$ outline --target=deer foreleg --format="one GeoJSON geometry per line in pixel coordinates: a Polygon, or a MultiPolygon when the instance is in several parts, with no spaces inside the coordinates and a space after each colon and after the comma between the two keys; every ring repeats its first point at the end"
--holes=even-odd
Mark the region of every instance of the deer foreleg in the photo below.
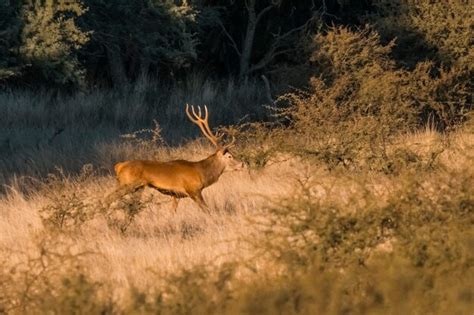
{"type": "Polygon", "coordinates": [[[200,208],[200,209],[209,214],[210,214],[210,210],[203,197],[200,191],[190,194],[189,195],[189,196],[193,201],[197,203],[200,208]]]}

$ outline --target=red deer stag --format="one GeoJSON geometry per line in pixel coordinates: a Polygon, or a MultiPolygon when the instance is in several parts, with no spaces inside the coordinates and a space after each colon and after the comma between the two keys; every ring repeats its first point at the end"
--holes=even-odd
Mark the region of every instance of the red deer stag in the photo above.
{"type": "Polygon", "coordinates": [[[240,170],[244,168],[244,164],[233,157],[228,149],[234,145],[235,139],[234,136],[230,144],[222,145],[218,141],[223,137],[212,132],[208,124],[208,111],[207,106],[204,106],[204,119],[201,114],[201,109],[198,105],[198,112],[194,111],[194,106],[191,106],[192,114],[189,110],[189,105],[186,103],[186,114],[192,122],[198,125],[204,135],[216,148],[216,152],[204,159],[199,161],[174,160],[165,162],[146,160],[134,160],[117,163],[114,168],[120,187],[130,189],[135,191],[146,186],[152,187],[163,193],[172,197],[174,211],[176,211],[178,204],[178,198],[182,198],[189,197],[197,203],[201,209],[207,212],[209,211],[208,207],[202,196],[202,190],[207,187],[217,182],[222,173],[226,170],[240,170]]]}

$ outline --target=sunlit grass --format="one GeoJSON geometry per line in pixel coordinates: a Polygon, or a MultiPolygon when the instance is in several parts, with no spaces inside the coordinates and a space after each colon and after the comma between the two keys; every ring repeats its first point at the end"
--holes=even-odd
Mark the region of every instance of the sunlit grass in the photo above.
{"type": "MultiPolygon", "coordinates": [[[[63,242],[75,253],[85,253],[80,262],[82,272],[91,280],[102,284],[119,309],[129,307],[130,289],[152,293],[165,283],[161,275],[180,275],[182,270],[211,266],[217,271],[228,263],[239,264],[250,261],[254,262],[257,274],[278,275],[279,265],[271,258],[261,255],[260,250],[251,244],[263,235],[257,223],[268,216],[266,210],[280,200],[294,198],[302,182],[310,182],[313,201],[329,202],[339,209],[351,210],[368,206],[368,194],[378,197],[377,204],[384,205],[396,189],[403,189],[405,175],[396,176],[372,173],[329,172],[319,165],[296,158],[289,158],[258,170],[225,173],[217,183],[203,191],[212,211],[211,215],[204,214],[191,200],[186,199],[181,201],[176,214],[172,212],[169,198],[148,188],[136,196],[145,204],[125,232],[107,223],[107,217],[99,212],[75,228],[52,229],[44,225],[44,214],[40,211],[53,202],[52,195],[63,195],[67,198],[74,194],[83,197],[89,211],[99,210],[102,200],[117,187],[114,176],[92,171],[85,176],[67,176],[56,173],[56,177],[48,183],[31,180],[28,188],[11,185],[0,201],[0,246],[3,250],[2,259],[8,266],[24,261],[24,254],[34,256],[37,249],[37,242],[48,235],[63,242]]],[[[445,136],[431,130],[404,136],[400,143],[422,150],[426,146],[436,145],[438,139],[443,138],[451,144],[439,157],[448,171],[433,171],[433,176],[439,180],[444,172],[449,176],[451,170],[463,170],[468,173],[473,171],[465,155],[472,154],[471,135],[459,133],[445,136]]],[[[173,158],[200,159],[213,151],[209,146],[194,142],[178,148],[156,148],[154,156],[164,160],[173,158]]],[[[256,279],[253,273],[241,271],[237,281],[250,282],[256,279]]],[[[114,149],[121,150],[124,157],[138,154],[129,147],[119,145],[114,149]]],[[[376,248],[392,248],[392,244],[381,242],[376,248]]],[[[274,246],[282,246],[275,238],[274,246]]],[[[52,249],[56,250],[56,243],[52,241],[52,249]]]]}

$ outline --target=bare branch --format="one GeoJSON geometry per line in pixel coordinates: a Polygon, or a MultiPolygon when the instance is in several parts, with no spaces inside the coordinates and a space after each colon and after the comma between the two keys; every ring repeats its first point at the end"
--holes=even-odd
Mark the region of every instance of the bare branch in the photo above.
{"type": "Polygon", "coordinates": [[[269,51],[259,62],[254,65],[250,68],[249,73],[252,73],[256,71],[264,68],[270,64],[273,60],[275,58],[280,55],[282,55],[290,52],[294,49],[287,49],[278,51],[273,50],[269,51]]]}
{"type": "Polygon", "coordinates": [[[284,54],[292,50],[291,49],[279,50],[283,45],[282,44],[283,40],[287,38],[293,34],[302,30],[314,19],[310,18],[307,22],[300,26],[292,29],[281,35],[276,35],[276,38],[271,47],[263,57],[254,65],[250,67],[249,72],[250,73],[254,72],[263,68],[270,64],[276,56],[284,54]]]}
{"type": "Polygon", "coordinates": [[[255,0],[245,0],[245,5],[247,9],[250,13],[250,11],[255,11],[255,0]]]}
{"type": "Polygon", "coordinates": [[[221,27],[223,31],[226,36],[230,41],[232,46],[238,55],[239,56],[241,56],[241,53],[235,41],[231,35],[229,33],[225,27],[222,22],[219,22],[219,24],[221,27]]]}
{"type": "Polygon", "coordinates": [[[282,35],[279,35],[276,39],[275,43],[273,44],[279,44],[279,42],[280,42],[291,35],[302,30],[307,27],[307,26],[313,19],[314,18],[310,18],[307,22],[300,26],[290,30],[282,35]]]}
{"type": "Polygon", "coordinates": [[[282,4],[283,0],[273,0],[271,1],[273,6],[280,6],[282,4]]]}
{"type": "MultiPolygon", "coordinates": [[[[322,0],[322,6],[320,8],[317,12],[319,12],[319,16],[321,19],[325,16],[329,16],[338,20],[340,19],[336,16],[332,14],[328,13],[327,8],[326,0],[322,0]]],[[[313,7],[315,6],[313,1],[313,7]]]]}
{"type": "Polygon", "coordinates": [[[258,24],[261,18],[268,12],[275,7],[275,4],[271,4],[273,5],[270,5],[266,7],[261,11],[258,14],[256,18],[255,24],[258,24]]]}

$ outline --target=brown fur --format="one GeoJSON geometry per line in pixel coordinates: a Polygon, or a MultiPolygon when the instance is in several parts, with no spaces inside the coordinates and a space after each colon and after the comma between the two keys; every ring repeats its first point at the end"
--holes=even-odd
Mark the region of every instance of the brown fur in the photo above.
{"type": "Polygon", "coordinates": [[[230,153],[226,152],[222,149],[218,149],[216,152],[205,159],[196,162],[181,160],[176,160],[164,162],[147,160],[134,160],[117,163],[114,168],[118,180],[121,187],[130,187],[135,190],[147,186],[152,187],[165,194],[170,195],[174,198],[175,210],[177,206],[177,202],[176,198],[190,197],[203,209],[207,210],[207,206],[202,196],[202,190],[207,187],[215,183],[219,178],[226,168],[234,170],[243,168],[243,163],[233,159],[230,153]]]}
{"type": "Polygon", "coordinates": [[[202,111],[198,105],[196,113],[194,106],[189,107],[186,103],[186,113],[189,119],[194,123],[199,126],[203,134],[216,148],[216,152],[205,159],[196,162],[181,160],[168,161],[166,162],[143,160],[135,160],[118,163],[114,167],[120,186],[134,190],[147,186],[153,187],[162,193],[173,196],[173,205],[175,212],[178,204],[178,198],[189,197],[195,201],[202,209],[208,211],[208,208],[202,196],[202,190],[216,182],[219,178],[226,168],[235,170],[243,168],[243,163],[235,160],[227,150],[235,143],[235,136],[231,143],[223,146],[218,141],[222,136],[212,133],[208,123],[208,111],[207,106],[204,106],[204,117],[202,117],[202,111]]]}

